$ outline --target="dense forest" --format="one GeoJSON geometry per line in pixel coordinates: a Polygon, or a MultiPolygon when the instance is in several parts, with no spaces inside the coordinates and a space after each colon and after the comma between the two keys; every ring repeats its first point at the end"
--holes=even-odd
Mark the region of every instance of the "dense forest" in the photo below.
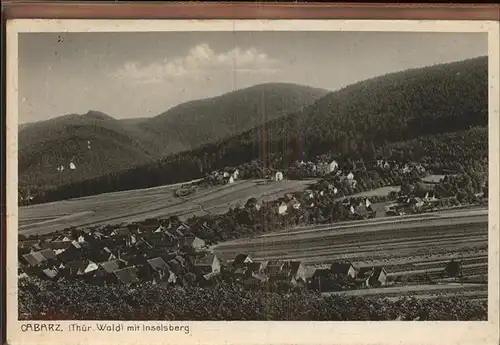
{"type": "MultiPolygon", "coordinates": [[[[394,171],[386,172],[374,169],[367,169],[363,164],[368,163],[375,157],[386,157],[401,162],[408,161],[421,162],[426,165],[428,170],[438,174],[445,173],[449,170],[461,173],[467,172],[471,174],[486,174],[488,170],[488,139],[486,127],[477,127],[467,130],[433,136],[421,137],[406,141],[379,146],[361,157],[357,164],[348,157],[332,155],[337,159],[342,167],[356,171],[356,178],[358,182],[357,192],[385,186],[398,185],[404,182],[399,174],[394,171]]],[[[169,160],[153,165],[149,165],[119,173],[64,186],[40,195],[33,201],[38,202],[53,201],[70,198],[120,190],[145,188],[199,178],[205,176],[207,172],[229,166],[238,167],[241,178],[263,178],[274,170],[281,170],[282,157],[277,154],[272,155],[272,166],[265,167],[260,159],[256,159],[239,165],[238,156],[224,156],[219,159],[206,160],[202,164],[194,153],[190,153],[173,157],[169,160]]],[[[317,177],[314,172],[296,166],[289,160],[287,164],[286,174],[289,178],[298,179],[309,177],[317,177]]],[[[340,191],[347,196],[356,192],[347,186],[340,191]]]]}
{"type": "Polygon", "coordinates": [[[257,320],[280,321],[374,321],[395,320],[410,321],[415,320],[426,321],[430,320],[473,321],[487,319],[487,301],[476,301],[459,298],[451,298],[432,300],[423,300],[403,298],[395,301],[382,298],[367,298],[335,296],[325,296],[311,291],[298,291],[285,294],[274,292],[244,290],[243,288],[222,282],[212,289],[191,287],[181,288],[164,287],[157,285],[145,284],[133,290],[121,285],[114,285],[106,287],[88,284],[82,281],[48,282],[35,283],[21,280],[19,286],[19,315],[22,320],[165,320],[178,321],[182,320],[243,321],[257,320]]]}
{"type": "MultiPolygon", "coordinates": [[[[237,135],[273,120],[281,118],[291,112],[298,111],[316,101],[329,93],[327,90],[286,83],[268,83],[253,86],[239,90],[233,91],[217,97],[187,102],[172,108],[166,112],[155,117],[140,122],[137,127],[156,134],[161,138],[168,139],[172,138],[192,149],[237,135]]],[[[164,146],[168,149],[168,141],[164,146]]]]}
{"type": "Polygon", "coordinates": [[[198,149],[169,156],[154,163],[53,189],[42,191],[35,196],[34,203],[51,201],[120,190],[135,189],[180,182],[202,177],[214,170],[230,166],[238,166],[255,160],[260,167],[285,170],[296,160],[308,160],[323,154],[330,154],[341,160],[371,160],[378,157],[386,159],[392,158],[426,162],[438,170],[450,165],[473,166],[484,163],[487,158],[488,88],[487,57],[395,73],[361,82],[325,96],[315,103],[289,115],[269,122],[237,136],[204,146],[198,149]]]}

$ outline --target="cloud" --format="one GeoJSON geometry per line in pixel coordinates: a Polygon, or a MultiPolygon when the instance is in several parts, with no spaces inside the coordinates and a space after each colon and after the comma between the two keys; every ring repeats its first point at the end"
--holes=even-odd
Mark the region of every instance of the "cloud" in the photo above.
{"type": "Polygon", "coordinates": [[[216,53],[208,44],[202,43],[197,45],[190,49],[186,56],[169,59],[147,65],[143,65],[137,62],[129,62],[112,74],[113,78],[121,80],[130,80],[141,83],[159,83],[167,81],[173,81],[181,79],[189,79],[202,80],[211,76],[215,73],[219,73],[223,72],[230,73],[273,73],[278,70],[276,66],[277,61],[271,58],[266,54],[254,48],[250,48],[245,50],[237,47],[227,52],[216,53]]]}

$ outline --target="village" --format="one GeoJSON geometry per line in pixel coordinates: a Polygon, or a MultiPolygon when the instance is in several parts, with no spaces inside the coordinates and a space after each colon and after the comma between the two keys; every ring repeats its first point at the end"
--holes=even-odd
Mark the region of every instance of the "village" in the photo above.
{"type": "MultiPolygon", "coordinates": [[[[295,161],[285,172],[274,169],[264,169],[259,173],[269,182],[279,182],[286,178],[299,179],[320,178],[319,181],[303,192],[287,195],[276,200],[279,214],[284,215],[291,208],[298,209],[302,207],[313,209],[318,203],[312,200],[329,199],[343,200],[343,206],[349,212],[351,220],[375,217],[377,212],[371,205],[369,198],[361,198],[351,197],[358,192],[373,189],[373,173],[383,181],[385,176],[386,181],[397,180],[402,184],[406,184],[406,188],[400,188],[399,192],[393,191],[382,196],[376,196],[377,201],[392,201],[383,207],[383,216],[398,216],[435,211],[444,206],[456,206],[460,205],[455,195],[437,197],[434,187],[448,176],[456,176],[456,172],[444,169],[447,175],[442,175],[436,179],[425,179],[431,174],[422,164],[408,161],[399,163],[394,161],[379,159],[365,163],[362,161],[350,162],[343,167],[334,159],[329,160],[324,157],[317,157],[314,162],[295,161]],[[426,183],[420,183],[419,188],[415,188],[419,180],[426,183]]],[[[196,183],[183,185],[177,192],[177,196],[185,196],[196,191],[216,185],[232,184],[239,179],[255,178],[256,176],[243,167],[239,168],[228,168],[218,171],[214,171],[196,183]]],[[[481,193],[475,193],[474,197],[481,199],[484,195],[485,184],[481,193]]],[[[258,210],[261,206],[257,200],[250,201],[258,210]]],[[[392,183],[382,183],[377,187],[384,187],[392,183]]]]}
{"type": "MultiPolygon", "coordinates": [[[[133,285],[147,281],[157,284],[177,286],[194,285],[209,287],[222,280],[240,284],[248,288],[286,289],[303,288],[321,291],[331,291],[377,287],[395,284],[383,267],[359,267],[354,263],[341,261],[322,265],[308,266],[299,261],[255,261],[249,254],[241,253],[229,261],[223,260],[212,251],[210,245],[213,241],[207,234],[217,233],[218,223],[201,218],[184,222],[173,216],[166,219],[150,219],[137,223],[89,229],[69,229],[58,234],[24,237],[19,240],[19,278],[34,277],[51,280],[68,279],[80,279],[97,284],[107,285],[115,283],[133,285]]],[[[351,171],[343,174],[336,161],[316,165],[297,161],[296,166],[314,166],[324,176],[322,180],[303,192],[291,193],[272,201],[265,202],[250,197],[242,209],[247,214],[274,214],[280,219],[293,218],[302,219],[304,210],[314,211],[325,200],[336,200],[340,207],[337,211],[345,216],[341,220],[357,220],[377,217],[370,198],[342,197],[342,191],[346,185],[356,188],[355,174],[351,171]]],[[[401,215],[435,210],[439,200],[432,191],[427,191],[423,198],[401,191],[388,196],[392,202],[384,208],[384,216],[401,215]]],[[[214,172],[198,185],[214,180],[232,184],[240,176],[239,169],[228,169],[222,172],[214,172]]],[[[403,174],[426,172],[422,165],[396,167],[403,174]]],[[[391,169],[391,162],[376,161],[376,169],[391,169]]],[[[283,173],[277,170],[270,179],[278,181],[284,178],[283,173]]],[[[447,263],[443,265],[443,272],[447,272],[447,263]]]]}
{"type": "MultiPolygon", "coordinates": [[[[173,220],[156,222],[151,220],[142,224],[112,229],[90,230],[79,231],[74,229],[65,234],[19,242],[19,279],[33,277],[50,280],[81,279],[87,282],[104,285],[115,284],[136,285],[147,281],[157,284],[172,286],[198,285],[204,287],[210,287],[223,280],[239,284],[250,289],[258,288],[277,289],[305,288],[323,292],[376,287],[381,287],[394,284],[383,267],[359,267],[349,262],[336,262],[329,264],[308,266],[299,261],[283,261],[277,260],[263,261],[253,260],[251,255],[241,253],[228,262],[220,258],[209,249],[204,241],[193,234],[187,224],[173,220]]],[[[443,274],[449,271],[449,262],[443,268],[443,274]]]]}

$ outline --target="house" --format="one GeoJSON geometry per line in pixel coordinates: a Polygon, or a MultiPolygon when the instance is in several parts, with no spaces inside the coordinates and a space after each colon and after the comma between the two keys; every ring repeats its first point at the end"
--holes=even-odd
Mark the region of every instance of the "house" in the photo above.
{"type": "Polygon", "coordinates": [[[223,182],[226,184],[231,184],[235,182],[233,181],[235,181],[233,176],[230,175],[226,177],[225,176],[223,182]]]}
{"type": "Polygon", "coordinates": [[[352,214],[356,214],[356,207],[355,209],[354,205],[350,205],[349,208],[349,212],[352,214]]]}
{"type": "Polygon", "coordinates": [[[278,214],[282,215],[286,214],[287,210],[288,210],[288,206],[285,202],[281,202],[278,206],[278,214]]]}
{"type": "Polygon", "coordinates": [[[241,267],[236,267],[232,273],[233,276],[236,281],[240,282],[244,280],[249,274],[250,276],[252,272],[245,266],[239,266],[241,267]]]}
{"type": "Polygon", "coordinates": [[[148,264],[147,275],[148,273],[148,278],[152,279],[156,281],[165,281],[169,283],[176,283],[176,276],[169,268],[166,262],[160,257],[157,257],[146,261],[148,264]]]}
{"type": "Polygon", "coordinates": [[[306,270],[304,265],[299,261],[288,261],[290,262],[286,262],[282,269],[282,271],[286,272],[289,281],[295,284],[296,283],[305,283],[306,279],[306,270]]]}
{"type": "Polygon", "coordinates": [[[175,242],[176,240],[177,242],[177,236],[173,234],[173,233],[168,230],[164,230],[164,233],[166,237],[166,240],[171,243],[175,242]]]}
{"type": "Polygon", "coordinates": [[[150,249],[155,248],[162,247],[168,243],[167,238],[167,237],[164,232],[157,233],[153,232],[142,236],[141,240],[145,243],[147,247],[152,248],[150,249]]]}
{"type": "Polygon", "coordinates": [[[273,261],[269,261],[266,266],[264,271],[268,276],[281,274],[282,270],[284,266],[284,262],[276,260],[271,260],[273,261]]]}
{"type": "Polygon", "coordinates": [[[71,245],[71,242],[65,241],[51,241],[47,243],[47,247],[54,250],[64,250],[68,249],[71,245]]]}
{"type": "Polygon", "coordinates": [[[321,174],[327,175],[335,171],[338,167],[338,163],[334,160],[328,163],[321,162],[323,163],[318,163],[317,167],[317,171],[321,174]]]}
{"type": "Polygon", "coordinates": [[[43,249],[47,248],[47,246],[44,241],[42,241],[38,243],[31,246],[31,250],[34,251],[41,251],[43,249]]]}
{"type": "Polygon", "coordinates": [[[234,169],[231,174],[231,177],[234,179],[232,180],[236,180],[239,176],[239,171],[238,169],[234,169]]]}
{"type": "Polygon", "coordinates": [[[244,287],[247,289],[251,289],[256,288],[260,286],[265,283],[268,279],[266,275],[252,272],[252,273],[247,275],[242,282],[244,287]]]}
{"type": "Polygon", "coordinates": [[[375,267],[373,272],[369,278],[368,281],[368,287],[376,287],[385,286],[387,282],[387,273],[383,267],[375,267]]]}
{"type": "Polygon", "coordinates": [[[40,251],[39,253],[44,256],[47,261],[54,260],[58,259],[57,258],[55,253],[52,249],[48,248],[40,251]]]}
{"type": "Polygon", "coordinates": [[[357,285],[362,288],[374,288],[378,287],[385,286],[387,282],[387,273],[383,267],[360,267],[356,279],[357,285]]]}
{"type": "Polygon", "coordinates": [[[351,172],[349,172],[346,177],[347,177],[347,179],[351,181],[354,180],[354,174],[351,172]]]}
{"type": "Polygon", "coordinates": [[[23,257],[24,261],[29,265],[27,266],[35,267],[39,266],[43,263],[47,261],[46,257],[44,256],[39,252],[33,252],[23,255],[23,257]]]}
{"type": "Polygon", "coordinates": [[[99,266],[94,262],[86,259],[87,260],[75,260],[64,263],[61,267],[65,275],[74,277],[77,276],[81,276],[90,274],[98,270],[99,266]]]}
{"type": "Polygon", "coordinates": [[[156,222],[157,223],[145,224],[138,224],[137,231],[139,233],[146,234],[150,234],[154,232],[158,227],[160,225],[156,222]]]}
{"type": "Polygon", "coordinates": [[[80,245],[88,243],[87,242],[86,237],[84,235],[80,235],[80,237],[79,235],[76,241],[80,244],[80,245]]]}
{"type": "Polygon", "coordinates": [[[82,246],[77,242],[75,241],[71,241],[69,247],[65,249],[61,249],[60,251],[55,250],[56,255],[58,260],[65,262],[75,260],[82,258],[83,254],[82,246]]]}
{"type": "Polygon", "coordinates": [[[114,273],[115,270],[121,269],[127,266],[128,262],[126,260],[120,259],[117,259],[109,261],[103,262],[98,265],[99,274],[103,273],[106,274],[110,274],[114,273]]]}
{"type": "Polygon", "coordinates": [[[422,199],[418,197],[412,197],[414,198],[410,198],[408,202],[411,206],[418,209],[424,205],[424,203],[422,199]]]}
{"type": "Polygon", "coordinates": [[[330,289],[332,279],[330,269],[326,268],[315,268],[311,277],[307,279],[307,285],[309,289],[320,291],[326,291],[330,289]]]}
{"type": "Polygon", "coordinates": [[[368,288],[369,286],[369,279],[372,275],[374,272],[374,267],[359,267],[355,281],[355,282],[358,288],[368,288]]]}
{"type": "Polygon", "coordinates": [[[19,242],[18,245],[19,248],[31,248],[35,245],[39,244],[41,242],[38,240],[24,240],[19,242]]]}
{"type": "Polygon", "coordinates": [[[305,268],[305,274],[304,272],[305,279],[307,284],[310,285],[315,272],[318,267],[309,266],[305,268]]]}
{"type": "Polygon", "coordinates": [[[113,273],[116,278],[117,281],[125,285],[129,285],[134,284],[139,282],[138,274],[137,268],[133,266],[128,267],[117,270],[113,273]]]}
{"type": "Polygon", "coordinates": [[[70,242],[72,241],[68,236],[62,235],[60,235],[58,236],[51,241],[52,242],[70,242]]]}
{"type": "Polygon", "coordinates": [[[186,264],[186,259],[180,255],[176,255],[175,258],[176,261],[180,264],[182,268],[185,268],[187,263],[186,264]]]}
{"type": "Polygon", "coordinates": [[[425,169],[423,165],[418,163],[410,163],[410,167],[413,168],[411,169],[419,173],[425,173],[426,170],[425,169]]]}
{"type": "Polygon", "coordinates": [[[87,258],[92,261],[101,263],[102,262],[106,262],[111,261],[117,259],[116,255],[107,247],[100,248],[96,246],[90,248],[87,252],[87,258]]]}
{"type": "Polygon", "coordinates": [[[173,235],[177,237],[179,239],[181,239],[187,236],[187,230],[183,228],[181,227],[183,226],[179,226],[173,233],[173,235]]]}
{"type": "Polygon", "coordinates": [[[43,276],[49,279],[54,280],[57,278],[59,271],[58,273],[57,269],[51,269],[47,268],[42,270],[43,276]]]}
{"type": "Polygon", "coordinates": [[[28,254],[34,251],[29,248],[30,247],[22,247],[18,246],[18,260],[20,265],[27,263],[25,262],[27,261],[23,258],[23,254],[24,255],[28,254]]]}
{"type": "Polygon", "coordinates": [[[184,237],[180,242],[181,249],[182,248],[188,248],[196,251],[200,251],[202,249],[206,246],[206,242],[203,240],[195,236],[187,236],[189,237],[184,237]]]}
{"type": "Polygon", "coordinates": [[[265,262],[248,262],[244,265],[246,265],[248,271],[249,271],[256,274],[262,274],[264,271],[266,267],[267,263],[265,262]]]}
{"type": "Polygon", "coordinates": [[[240,267],[246,265],[244,264],[252,263],[253,261],[249,254],[237,254],[235,258],[232,263],[232,266],[236,268],[236,267],[240,267]]]}
{"type": "Polygon", "coordinates": [[[55,253],[61,253],[63,252],[70,247],[71,247],[71,242],[55,241],[57,242],[48,242],[46,247],[51,249],[54,250],[55,253]]]}
{"type": "Polygon", "coordinates": [[[334,279],[352,279],[356,278],[357,273],[355,267],[350,263],[333,263],[330,267],[330,271],[334,279]]]}
{"type": "Polygon", "coordinates": [[[130,231],[129,228],[125,227],[120,228],[116,229],[111,232],[110,236],[121,237],[127,237],[130,235],[130,231]]]}
{"type": "Polygon", "coordinates": [[[283,173],[278,171],[279,172],[276,172],[275,176],[274,180],[275,178],[275,181],[282,181],[284,178],[283,173]]]}
{"type": "Polygon", "coordinates": [[[176,231],[181,231],[180,234],[182,234],[190,230],[191,228],[187,223],[183,222],[182,221],[178,227],[177,227],[176,231]]]}
{"type": "Polygon", "coordinates": [[[130,234],[130,236],[128,236],[126,241],[125,244],[128,247],[134,247],[138,240],[136,235],[134,234],[130,234]]]}
{"type": "Polygon", "coordinates": [[[171,270],[177,275],[179,275],[183,273],[185,271],[184,266],[180,261],[174,258],[167,261],[167,263],[170,269],[171,270]]]}
{"type": "Polygon", "coordinates": [[[194,263],[194,268],[197,274],[207,274],[213,272],[220,272],[221,268],[221,262],[220,260],[215,254],[211,253],[201,258],[196,260],[194,263]]]}
{"type": "Polygon", "coordinates": [[[431,193],[427,192],[424,198],[424,201],[427,202],[431,203],[433,202],[437,202],[438,200],[433,192],[431,193]]]}
{"type": "Polygon", "coordinates": [[[105,238],[108,238],[102,232],[98,231],[95,231],[91,233],[91,239],[87,239],[87,241],[94,240],[91,242],[99,241],[105,238]]]}

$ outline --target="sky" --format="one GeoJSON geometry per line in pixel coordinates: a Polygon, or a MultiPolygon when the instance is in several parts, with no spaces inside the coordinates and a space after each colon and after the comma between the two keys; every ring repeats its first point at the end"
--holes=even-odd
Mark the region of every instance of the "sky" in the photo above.
{"type": "Polygon", "coordinates": [[[487,35],[482,33],[316,32],[197,32],[93,33],[23,33],[19,35],[19,123],[35,122],[68,114],[82,114],[90,110],[98,110],[118,119],[156,116],[174,106],[187,101],[217,96],[233,90],[267,82],[287,82],[328,89],[333,91],[358,81],[393,72],[487,55],[487,35]]]}

